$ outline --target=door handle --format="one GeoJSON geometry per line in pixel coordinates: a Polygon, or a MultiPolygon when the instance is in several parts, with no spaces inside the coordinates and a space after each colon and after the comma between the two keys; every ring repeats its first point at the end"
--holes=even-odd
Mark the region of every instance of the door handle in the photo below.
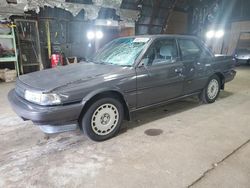
{"type": "Polygon", "coordinates": [[[176,68],[175,71],[175,73],[182,73],[183,71],[183,69],[181,68],[176,68]]]}

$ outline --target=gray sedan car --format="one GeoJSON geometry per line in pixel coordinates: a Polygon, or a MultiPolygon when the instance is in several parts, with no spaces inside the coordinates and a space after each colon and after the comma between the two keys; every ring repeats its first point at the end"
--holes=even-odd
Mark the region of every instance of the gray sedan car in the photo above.
{"type": "Polygon", "coordinates": [[[235,56],[236,62],[238,65],[245,64],[250,64],[250,49],[246,49],[248,48],[244,49],[237,49],[235,53],[235,56]]]}
{"type": "Polygon", "coordinates": [[[121,125],[123,119],[130,120],[130,114],[139,110],[160,105],[190,96],[199,95],[200,99],[205,103],[213,103],[216,99],[226,83],[234,78],[235,74],[232,57],[222,56],[215,57],[210,51],[199,39],[189,36],[167,35],[153,35],[149,36],[135,36],[115,39],[100,50],[88,61],[48,70],[41,71],[20,76],[17,80],[15,89],[11,90],[8,97],[11,104],[15,112],[25,120],[31,120],[41,128],[45,133],[52,133],[65,131],[75,129],[77,125],[82,129],[87,136],[93,140],[100,141],[110,138],[117,134],[121,125]]]}

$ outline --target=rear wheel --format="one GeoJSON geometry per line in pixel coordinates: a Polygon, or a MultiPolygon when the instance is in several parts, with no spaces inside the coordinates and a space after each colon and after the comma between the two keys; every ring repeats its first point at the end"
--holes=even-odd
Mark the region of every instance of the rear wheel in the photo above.
{"type": "Polygon", "coordinates": [[[200,95],[200,98],[203,103],[211,103],[215,102],[215,101],[217,98],[220,92],[221,85],[221,81],[219,77],[216,75],[212,76],[209,80],[208,83],[200,95]]]}
{"type": "Polygon", "coordinates": [[[112,98],[103,98],[94,102],[89,108],[83,116],[82,121],[82,127],[85,134],[86,135],[91,139],[95,141],[102,141],[110,138],[116,135],[118,132],[120,128],[123,118],[124,114],[123,107],[119,100],[112,98]]]}

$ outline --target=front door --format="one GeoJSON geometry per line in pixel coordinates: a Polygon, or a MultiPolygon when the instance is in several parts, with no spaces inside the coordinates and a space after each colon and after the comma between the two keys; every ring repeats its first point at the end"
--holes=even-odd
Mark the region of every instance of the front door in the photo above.
{"type": "Polygon", "coordinates": [[[167,39],[163,39],[155,41],[149,48],[142,59],[141,64],[136,70],[137,76],[137,108],[140,108],[155,104],[160,103],[165,101],[179,96],[182,94],[183,86],[183,77],[182,73],[183,69],[183,64],[179,61],[179,57],[176,43],[176,39],[167,39]]]}

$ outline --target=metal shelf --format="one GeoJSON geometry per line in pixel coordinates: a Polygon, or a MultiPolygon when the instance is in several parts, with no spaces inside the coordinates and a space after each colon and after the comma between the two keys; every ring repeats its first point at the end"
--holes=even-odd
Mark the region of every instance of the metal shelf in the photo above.
{"type": "Polygon", "coordinates": [[[16,29],[17,27],[17,33],[23,33],[22,27],[26,26],[29,28],[25,33],[26,38],[25,36],[24,38],[19,34],[17,35],[17,39],[19,47],[19,56],[21,57],[26,56],[26,60],[25,62],[23,58],[20,58],[20,71],[22,75],[24,72],[24,68],[27,69],[31,66],[35,66],[34,67],[33,69],[28,69],[31,71],[37,71],[43,69],[43,65],[42,62],[40,44],[39,37],[38,24],[36,20],[19,19],[15,19],[16,29]]]}
{"type": "Polygon", "coordinates": [[[13,39],[13,36],[11,35],[4,35],[0,34],[0,38],[7,39],[13,39]]]}
{"type": "Polygon", "coordinates": [[[15,56],[13,57],[2,57],[0,58],[0,62],[14,62],[15,67],[15,71],[16,70],[18,77],[20,73],[19,71],[19,67],[17,54],[16,43],[15,38],[14,29],[15,28],[11,27],[11,34],[0,34],[0,39],[12,39],[13,47],[13,48],[15,52],[15,56]]]}
{"type": "Polygon", "coordinates": [[[17,61],[17,58],[16,57],[1,57],[0,60],[0,62],[12,62],[15,61],[13,62],[17,61]]]}
{"type": "Polygon", "coordinates": [[[40,64],[36,63],[33,63],[29,64],[23,64],[23,66],[40,66],[40,64]]]}

